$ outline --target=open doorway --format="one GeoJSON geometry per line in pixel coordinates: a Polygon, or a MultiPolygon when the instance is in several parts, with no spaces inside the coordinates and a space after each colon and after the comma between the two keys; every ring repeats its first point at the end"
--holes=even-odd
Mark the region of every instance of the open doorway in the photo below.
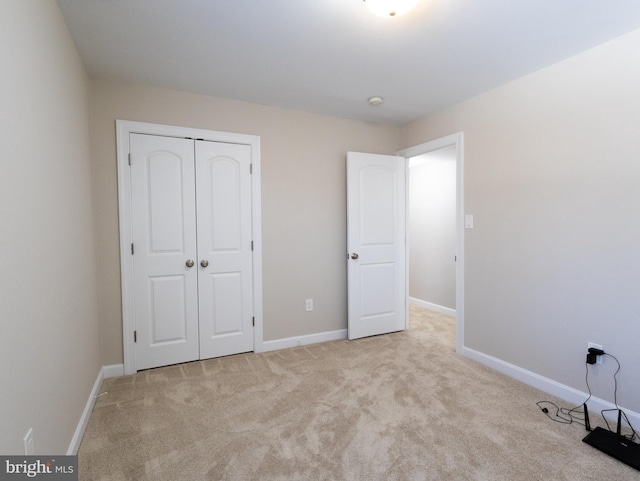
{"type": "Polygon", "coordinates": [[[409,257],[409,298],[411,304],[454,317],[456,312],[456,277],[456,150],[454,145],[409,159],[409,225],[408,233],[410,250],[409,257]]]}
{"type": "Polygon", "coordinates": [[[407,177],[409,213],[407,217],[407,231],[409,238],[407,253],[407,291],[408,301],[447,315],[455,316],[456,322],[456,351],[461,354],[464,344],[464,215],[463,192],[463,132],[455,134],[400,151],[398,155],[407,158],[407,177]]]}

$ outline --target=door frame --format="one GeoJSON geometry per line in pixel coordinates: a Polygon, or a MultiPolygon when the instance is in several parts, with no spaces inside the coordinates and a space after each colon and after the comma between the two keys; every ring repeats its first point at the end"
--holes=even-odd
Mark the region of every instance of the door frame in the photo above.
{"type": "MultiPolygon", "coordinates": [[[[406,181],[407,206],[409,205],[409,181],[410,177],[409,158],[418,156],[449,147],[455,147],[456,151],[456,352],[462,355],[464,346],[464,234],[465,230],[464,223],[464,135],[462,131],[447,136],[398,151],[397,155],[405,158],[407,172],[406,181]]],[[[407,324],[409,321],[408,311],[409,307],[409,239],[407,235],[406,246],[406,294],[407,324]]],[[[406,223],[406,231],[409,232],[409,209],[407,208],[406,223]]]]}
{"type": "Polygon", "coordinates": [[[253,272],[253,313],[255,317],[254,338],[254,352],[263,352],[263,315],[261,199],[260,136],[258,136],[190,128],[124,120],[116,120],[118,199],[119,221],[123,340],[124,375],[136,373],[134,335],[135,320],[133,288],[133,261],[131,253],[132,237],[132,214],[131,181],[129,173],[129,137],[132,133],[240,144],[251,146],[252,175],[251,180],[252,204],[253,272]]]}

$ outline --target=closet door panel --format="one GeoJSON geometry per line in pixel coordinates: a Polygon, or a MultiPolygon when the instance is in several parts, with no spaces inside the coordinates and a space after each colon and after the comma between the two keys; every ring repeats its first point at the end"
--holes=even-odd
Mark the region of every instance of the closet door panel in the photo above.
{"type": "Polygon", "coordinates": [[[196,190],[197,194],[199,317],[200,321],[200,352],[203,359],[253,350],[251,218],[251,176],[250,172],[251,146],[203,141],[196,141],[196,190]]]}
{"type": "Polygon", "coordinates": [[[187,261],[196,257],[196,229],[194,145],[191,140],[157,136],[130,134],[131,165],[133,254],[136,340],[135,347],[137,370],[199,359],[197,293],[197,269],[187,267],[187,261]]]}

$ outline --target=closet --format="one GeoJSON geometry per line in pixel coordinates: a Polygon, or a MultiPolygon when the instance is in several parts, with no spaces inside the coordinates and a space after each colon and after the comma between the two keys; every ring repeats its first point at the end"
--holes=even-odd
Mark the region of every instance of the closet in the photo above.
{"type": "Polygon", "coordinates": [[[254,350],[254,341],[252,228],[251,145],[135,133],[129,133],[130,234],[131,238],[131,312],[133,316],[135,365],[136,370],[250,351],[254,350]]]}

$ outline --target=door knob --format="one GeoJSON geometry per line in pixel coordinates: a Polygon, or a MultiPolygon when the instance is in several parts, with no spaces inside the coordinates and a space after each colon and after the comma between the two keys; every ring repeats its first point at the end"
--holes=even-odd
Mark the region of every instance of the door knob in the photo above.
{"type": "Polygon", "coordinates": [[[200,265],[204,268],[208,267],[209,263],[206,259],[201,261],[200,265]]]}
{"type": "Polygon", "coordinates": [[[190,259],[186,261],[186,265],[189,269],[190,268],[194,266],[194,261],[190,259]]]}
{"type": "Polygon", "coordinates": [[[360,257],[359,256],[357,253],[353,253],[352,255],[351,253],[351,259],[356,260],[360,257]]]}

